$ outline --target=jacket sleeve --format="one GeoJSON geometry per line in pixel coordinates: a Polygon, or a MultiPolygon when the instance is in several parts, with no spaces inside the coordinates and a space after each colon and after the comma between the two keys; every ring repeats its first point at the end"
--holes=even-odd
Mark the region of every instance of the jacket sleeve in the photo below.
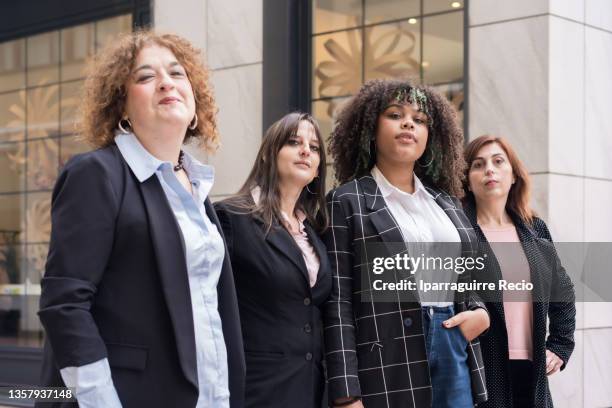
{"type": "Polygon", "coordinates": [[[229,213],[226,205],[222,203],[214,203],[214,208],[220,223],[222,231],[228,250],[229,254],[233,254],[233,243],[232,228],[231,217],[229,213]]]}
{"type": "Polygon", "coordinates": [[[326,349],[326,359],[328,371],[329,398],[330,402],[343,397],[351,397],[362,396],[358,376],[358,363],[356,353],[356,347],[355,324],[352,305],[354,253],[353,255],[351,228],[337,196],[337,191],[331,191],[327,197],[328,212],[330,217],[330,225],[323,236],[323,240],[326,245],[332,270],[332,291],[324,310],[324,329],[326,349]]]}
{"type": "MultiPolygon", "coordinates": [[[[489,312],[485,304],[478,294],[474,291],[469,291],[466,296],[465,303],[467,310],[484,309],[489,315],[489,312]]],[[[471,253],[473,257],[481,256],[482,255],[478,252],[480,247],[476,236],[474,231],[473,240],[473,244],[471,253]]],[[[463,212],[463,206],[461,202],[457,197],[453,196],[449,196],[455,207],[463,212]]],[[[467,225],[471,225],[470,224],[467,217],[464,213],[464,215],[467,225]]],[[[488,332],[489,328],[487,328],[480,336],[484,335],[488,332]]]]}
{"type": "Polygon", "coordinates": [[[96,156],[89,154],[74,159],[68,163],[60,175],[53,191],[51,214],[52,227],[49,251],[44,276],[41,282],[41,291],[39,315],[52,347],[58,368],[83,366],[107,357],[106,347],[91,313],[92,306],[98,286],[102,280],[113,245],[118,200],[112,188],[107,170],[96,156]]]}
{"type": "MultiPolygon", "coordinates": [[[[549,325],[549,333],[546,342],[546,348],[553,352],[563,360],[562,370],[564,369],[573,351],[575,344],[574,336],[576,316],[574,286],[564,267],[563,266],[553,246],[549,247],[549,255],[550,261],[553,266],[551,288],[551,298],[548,309],[549,325]]],[[[541,219],[535,218],[533,225],[539,238],[552,242],[552,238],[546,224],[541,219]]]]}

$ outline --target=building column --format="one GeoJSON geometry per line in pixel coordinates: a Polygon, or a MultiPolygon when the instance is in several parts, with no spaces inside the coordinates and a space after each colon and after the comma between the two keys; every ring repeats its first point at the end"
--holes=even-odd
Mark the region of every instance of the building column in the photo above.
{"type": "Polygon", "coordinates": [[[189,151],[203,161],[213,165],[215,169],[215,182],[210,196],[214,200],[221,199],[237,192],[245,180],[253,164],[261,142],[262,114],[262,72],[263,0],[155,0],[154,23],[157,30],[177,33],[187,38],[204,51],[207,63],[211,71],[211,81],[213,86],[218,109],[217,122],[221,145],[216,154],[206,155],[192,146],[189,151]]]}

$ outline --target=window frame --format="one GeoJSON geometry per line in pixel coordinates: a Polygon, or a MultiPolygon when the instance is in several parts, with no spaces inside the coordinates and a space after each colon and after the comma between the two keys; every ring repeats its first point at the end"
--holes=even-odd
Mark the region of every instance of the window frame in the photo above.
{"type": "MultiPolygon", "coordinates": [[[[18,2],[2,2],[0,6],[0,28],[0,42],[5,42],[51,31],[59,30],[126,14],[131,14],[133,29],[149,26],[152,22],[151,16],[152,4],[151,0],[90,0],[85,2],[78,0],[64,0],[62,7],[58,7],[56,2],[51,2],[44,0],[23,0],[18,2]],[[12,22],[8,25],[3,25],[5,19],[12,22]],[[14,29],[3,29],[8,26],[14,29]]],[[[42,362],[42,348],[34,347],[23,347],[12,345],[0,345],[0,383],[7,384],[38,384],[42,362]]],[[[15,404],[15,400],[9,400],[7,395],[0,394],[0,404],[15,404]]]]}

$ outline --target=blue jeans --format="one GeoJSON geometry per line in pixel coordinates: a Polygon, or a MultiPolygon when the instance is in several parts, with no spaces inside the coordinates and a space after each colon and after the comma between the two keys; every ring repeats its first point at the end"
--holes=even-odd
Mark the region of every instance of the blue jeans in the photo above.
{"type": "Polygon", "coordinates": [[[428,306],[423,306],[422,310],[423,320],[423,330],[425,337],[433,395],[432,408],[474,408],[471,390],[471,382],[468,361],[467,349],[468,343],[457,326],[447,330],[441,323],[455,315],[453,306],[442,307],[428,306]]]}

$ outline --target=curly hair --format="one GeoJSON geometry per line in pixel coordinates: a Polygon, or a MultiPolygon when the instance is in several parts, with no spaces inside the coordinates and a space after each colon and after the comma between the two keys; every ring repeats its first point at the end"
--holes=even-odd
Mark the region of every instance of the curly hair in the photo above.
{"type": "Polygon", "coordinates": [[[202,60],[200,51],[184,38],[171,34],[158,34],[151,31],[142,30],[123,35],[108,45],[88,62],[85,82],[82,92],[82,101],[78,129],[83,138],[96,147],[105,147],[113,143],[116,128],[125,111],[126,95],[126,84],[134,67],[135,61],[140,50],[149,45],[157,45],[169,49],[184,68],[193,90],[198,123],[196,129],[187,129],[184,142],[196,137],[202,146],[209,152],[215,151],[219,144],[216,122],[217,108],[209,81],[209,71],[202,60]]]}
{"type": "Polygon", "coordinates": [[[376,163],[375,137],[377,132],[378,118],[385,110],[392,100],[418,104],[420,109],[428,115],[428,138],[425,152],[414,167],[415,174],[427,184],[441,189],[452,195],[462,198],[465,163],[463,155],[463,132],[458,123],[456,112],[447,99],[431,87],[413,84],[406,80],[387,80],[377,79],[366,82],[357,94],[344,105],[337,118],[330,142],[329,151],[334,160],[335,179],[341,184],[367,174],[376,163]]]}

